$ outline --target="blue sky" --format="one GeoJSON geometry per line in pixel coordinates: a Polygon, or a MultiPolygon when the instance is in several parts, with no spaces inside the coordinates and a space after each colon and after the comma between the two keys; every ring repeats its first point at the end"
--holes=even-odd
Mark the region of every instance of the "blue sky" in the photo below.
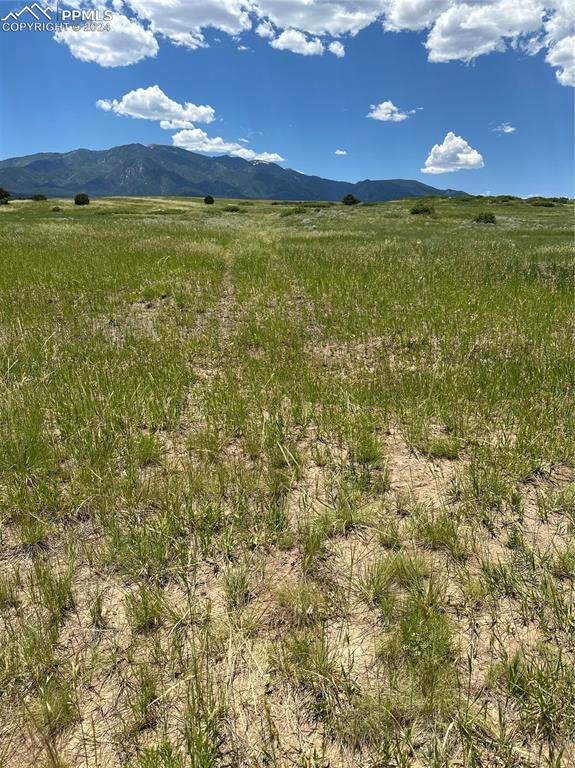
{"type": "MultiPolygon", "coordinates": [[[[473,6],[484,10],[470,42],[463,23],[445,15],[464,6],[456,0],[419,0],[418,21],[408,16],[414,0],[311,0],[315,13],[301,0],[267,1],[269,16],[239,0],[188,1],[188,9],[176,21],[163,19],[162,0],[132,0],[130,7],[117,1],[110,32],[68,32],[58,43],[49,31],[0,31],[3,67],[0,73],[0,154],[3,158],[45,151],[67,151],[80,147],[99,149],[132,142],[175,144],[208,153],[218,151],[265,159],[282,156],[282,164],[306,173],[341,179],[414,178],[434,186],[464,189],[473,193],[573,195],[573,78],[569,32],[575,32],[572,7],[559,0],[548,8],[539,27],[531,17],[515,20],[511,0],[490,0],[473,6]],[[435,8],[423,30],[424,6],[435,8]],[[160,128],[161,118],[172,120],[172,131],[160,128]],[[358,7],[370,12],[358,19],[358,7]]],[[[0,17],[24,5],[0,0],[0,17]]]]}

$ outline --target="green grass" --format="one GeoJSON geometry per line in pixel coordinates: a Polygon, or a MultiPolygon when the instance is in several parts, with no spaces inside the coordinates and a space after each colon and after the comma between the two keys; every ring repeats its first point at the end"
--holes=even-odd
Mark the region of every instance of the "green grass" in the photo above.
{"type": "Polygon", "coordinates": [[[0,213],[0,764],[148,768],[307,766],[530,766],[567,767],[575,762],[575,553],[575,433],[573,327],[573,203],[493,198],[405,201],[353,206],[218,200],[211,206],[186,198],[109,198],[78,207],[68,200],[10,202],[0,213]],[[497,225],[479,226],[473,220],[485,210],[494,213],[497,225]],[[423,206],[434,215],[411,215],[423,206]]]}

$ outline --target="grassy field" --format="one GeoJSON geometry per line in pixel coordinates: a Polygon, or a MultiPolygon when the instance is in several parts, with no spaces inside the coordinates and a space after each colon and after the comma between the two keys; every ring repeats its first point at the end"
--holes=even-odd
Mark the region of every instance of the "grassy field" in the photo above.
{"type": "Polygon", "coordinates": [[[0,755],[1,767],[180,768],[409,768],[569,767],[575,764],[575,411],[573,395],[573,203],[540,208],[525,202],[435,200],[435,216],[412,215],[410,201],[356,207],[299,205],[159,198],[115,198],[76,208],[70,201],[16,201],[0,208],[0,755]],[[472,222],[484,209],[497,215],[496,225],[472,222]]]}

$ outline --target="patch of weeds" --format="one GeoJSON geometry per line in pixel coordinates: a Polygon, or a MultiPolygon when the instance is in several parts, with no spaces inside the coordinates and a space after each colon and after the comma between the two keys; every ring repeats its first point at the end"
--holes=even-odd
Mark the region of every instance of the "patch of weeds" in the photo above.
{"type": "Polygon", "coordinates": [[[459,444],[456,438],[450,435],[431,437],[429,439],[418,441],[417,448],[426,456],[436,459],[445,459],[453,461],[459,458],[460,452],[459,444]]]}
{"type": "Polygon", "coordinates": [[[310,704],[315,714],[330,719],[337,710],[355,691],[355,687],[351,681],[348,671],[343,667],[336,651],[329,643],[324,634],[318,635],[308,630],[294,633],[283,639],[273,652],[270,660],[272,665],[286,681],[303,689],[309,696],[310,704]]]}
{"type": "Polygon", "coordinates": [[[325,556],[325,543],[326,533],[323,527],[316,522],[307,520],[299,528],[299,539],[302,561],[302,569],[305,573],[309,573],[313,571],[319,560],[325,556]]]}
{"type": "Polygon", "coordinates": [[[414,589],[421,586],[429,573],[429,566],[423,557],[417,554],[411,555],[402,552],[395,554],[390,554],[367,566],[357,580],[356,586],[359,596],[369,604],[377,605],[383,612],[386,617],[391,618],[396,605],[398,589],[414,589]]]}
{"type": "Polygon", "coordinates": [[[556,578],[561,579],[566,579],[575,580],[575,547],[569,544],[565,549],[555,555],[552,562],[551,571],[556,578]]]}
{"type": "Polygon", "coordinates": [[[434,550],[444,550],[457,560],[463,560],[467,557],[470,548],[467,534],[462,528],[459,522],[455,511],[447,509],[438,511],[433,510],[421,510],[413,519],[412,528],[416,541],[434,550]]]}
{"type": "Polygon", "coordinates": [[[162,592],[158,587],[152,586],[145,584],[140,584],[134,593],[127,595],[126,600],[126,607],[128,618],[134,632],[141,634],[147,634],[152,632],[159,628],[163,621],[165,613],[165,604],[162,592]]]}
{"type": "Polygon", "coordinates": [[[30,707],[30,717],[35,728],[49,740],[50,740],[70,726],[78,719],[79,713],[73,687],[63,680],[50,676],[45,683],[40,686],[30,707]]]}
{"type": "Polygon", "coordinates": [[[297,629],[313,626],[324,621],[328,615],[329,605],[329,599],[321,588],[312,581],[303,580],[281,587],[276,594],[276,600],[281,613],[289,625],[297,629]]]}
{"type": "Polygon", "coordinates": [[[250,598],[250,584],[249,573],[247,565],[243,564],[238,566],[232,567],[225,571],[223,578],[223,582],[227,605],[230,610],[237,611],[242,609],[248,602],[250,598]]]}
{"type": "Polygon", "coordinates": [[[184,759],[172,744],[168,742],[164,742],[158,746],[144,748],[137,758],[129,764],[129,768],[186,768],[184,759]]]}
{"type": "Polygon", "coordinates": [[[20,576],[18,570],[13,574],[4,574],[0,576],[0,609],[16,608],[20,603],[19,594],[19,590],[22,585],[20,576]]]}
{"type": "Polygon", "coordinates": [[[522,728],[527,733],[548,744],[556,743],[565,736],[573,733],[575,726],[575,671],[572,661],[560,652],[548,648],[528,658],[519,652],[492,671],[492,679],[502,681],[510,696],[516,701],[520,712],[522,728]]]}
{"type": "Polygon", "coordinates": [[[143,665],[139,670],[127,693],[127,701],[131,716],[127,732],[133,734],[155,727],[157,723],[158,713],[158,694],[156,676],[150,667],[143,665]]]}
{"type": "Polygon", "coordinates": [[[217,685],[212,676],[210,660],[207,650],[193,652],[188,680],[186,707],[184,714],[184,735],[186,752],[190,768],[215,768],[219,763],[223,741],[222,727],[226,716],[226,709],[222,691],[217,685]]]}
{"type": "Polygon", "coordinates": [[[455,655],[453,633],[448,616],[443,611],[444,591],[431,581],[427,588],[415,590],[409,594],[401,607],[397,624],[391,629],[381,648],[382,658],[391,664],[400,666],[410,678],[413,687],[421,694],[423,710],[430,714],[437,708],[444,708],[453,696],[455,681],[455,655]]]}
{"type": "Polygon", "coordinates": [[[43,607],[49,614],[51,619],[55,624],[59,624],[67,613],[74,607],[74,599],[72,591],[72,582],[73,564],[68,565],[65,569],[58,566],[54,567],[37,559],[34,563],[30,580],[30,592],[35,602],[43,607]]]}
{"type": "Polygon", "coordinates": [[[157,438],[153,433],[141,433],[136,439],[134,447],[135,451],[135,457],[137,462],[140,467],[160,465],[162,457],[162,450],[157,438]]]}

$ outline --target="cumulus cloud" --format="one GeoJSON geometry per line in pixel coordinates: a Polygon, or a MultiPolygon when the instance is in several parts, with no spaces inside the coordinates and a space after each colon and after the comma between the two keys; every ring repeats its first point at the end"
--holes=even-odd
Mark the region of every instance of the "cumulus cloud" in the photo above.
{"type": "Polygon", "coordinates": [[[505,134],[510,134],[515,132],[516,128],[508,122],[504,122],[492,129],[493,132],[505,134]]]}
{"type": "Polygon", "coordinates": [[[251,28],[248,4],[242,0],[202,0],[202,2],[192,2],[185,0],[126,0],[127,4],[137,15],[142,20],[149,22],[152,32],[170,38],[174,43],[194,49],[206,45],[203,30],[213,28],[234,36],[251,28]]]}
{"type": "Polygon", "coordinates": [[[404,113],[389,100],[387,100],[379,104],[370,106],[370,111],[366,117],[379,121],[400,122],[405,120],[416,111],[414,110],[410,110],[404,113]]]}
{"type": "Polygon", "coordinates": [[[308,38],[300,31],[293,29],[288,29],[283,32],[276,38],[270,41],[270,45],[274,48],[280,50],[285,50],[307,56],[312,55],[322,55],[324,50],[322,41],[318,38],[308,38]]]}
{"type": "Polygon", "coordinates": [[[54,38],[60,43],[66,44],[74,57],[85,62],[94,62],[103,67],[116,67],[134,64],[147,57],[156,57],[159,48],[156,38],[150,30],[144,28],[141,24],[122,15],[114,15],[110,25],[110,31],[103,30],[96,33],[87,33],[81,30],[77,31],[70,27],[56,32],[54,38]]]}
{"type": "Polygon", "coordinates": [[[341,42],[337,41],[334,41],[329,44],[328,48],[330,52],[336,56],[336,57],[341,58],[345,57],[345,48],[341,42]]]}
{"type": "Polygon", "coordinates": [[[101,99],[96,102],[97,107],[106,111],[112,111],[119,115],[148,120],[161,121],[161,128],[169,129],[187,128],[195,122],[210,123],[215,119],[215,113],[213,107],[207,105],[199,106],[192,103],[180,104],[167,96],[157,84],[147,88],[139,88],[127,93],[119,100],[111,100],[101,99]]]}
{"type": "Polygon", "coordinates": [[[326,49],[338,57],[345,54],[343,35],[353,36],[375,22],[381,23],[385,31],[424,31],[429,60],[433,62],[470,61],[480,56],[513,47],[529,54],[544,49],[546,61],[557,70],[558,81],[564,85],[575,85],[575,3],[571,0],[204,0],[200,3],[187,0],[126,0],[123,6],[116,0],[97,0],[103,4],[111,4],[117,11],[121,6],[129,17],[116,15],[109,33],[88,34],[68,30],[56,33],[56,39],[69,45],[74,56],[109,67],[131,64],[158,53],[157,37],[164,37],[175,44],[194,49],[207,46],[206,32],[211,30],[237,36],[253,28],[258,36],[269,39],[272,47],[304,55],[320,55],[326,49]]]}
{"type": "Polygon", "coordinates": [[[139,88],[127,93],[119,100],[99,99],[95,105],[104,111],[139,119],[157,121],[162,129],[176,131],[171,140],[175,146],[198,152],[209,154],[227,154],[249,160],[255,160],[263,162],[281,162],[284,158],[277,153],[257,152],[243,145],[248,140],[240,139],[242,143],[228,142],[220,137],[209,137],[205,131],[196,127],[195,123],[212,123],[216,117],[213,107],[206,105],[199,106],[189,102],[181,104],[169,98],[157,84],[146,88],[139,88]]]}
{"type": "Polygon", "coordinates": [[[335,154],[336,155],[341,156],[345,156],[348,154],[346,150],[340,149],[336,149],[335,154]]]}
{"type": "Polygon", "coordinates": [[[466,140],[456,135],[452,132],[448,132],[442,144],[434,145],[425,162],[425,166],[420,170],[424,173],[437,174],[462,170],[471,170],[483,168],[484,164],[481,154],[470,146],[466,140]]]}
{"type": "Polygon", "coordinates": [[[178,147],[201,153],[210,154],[226,154],[248,160],[256,160],[262,162],[280,162],[284,160],[282,156],[276,153],[263,152],[259,153],[238,143],[225,141],[222,137],[209,137],[206,132],[198,128],[181,130],[172,137],[173,144],[178,147]]]}
{"type": "Polygon", "coordinates": [[[451,6],[439,15],[427,39],[426,45],[431,62],[444,62],[454,60],[470,61],[475,58],[496,51],[504,51],[508,40],[516,40],[525,35],[536,32],[541,26],[544,8],[537,0],[496,0],[498,1],[476,4],[459,3],[451,6]]]}

